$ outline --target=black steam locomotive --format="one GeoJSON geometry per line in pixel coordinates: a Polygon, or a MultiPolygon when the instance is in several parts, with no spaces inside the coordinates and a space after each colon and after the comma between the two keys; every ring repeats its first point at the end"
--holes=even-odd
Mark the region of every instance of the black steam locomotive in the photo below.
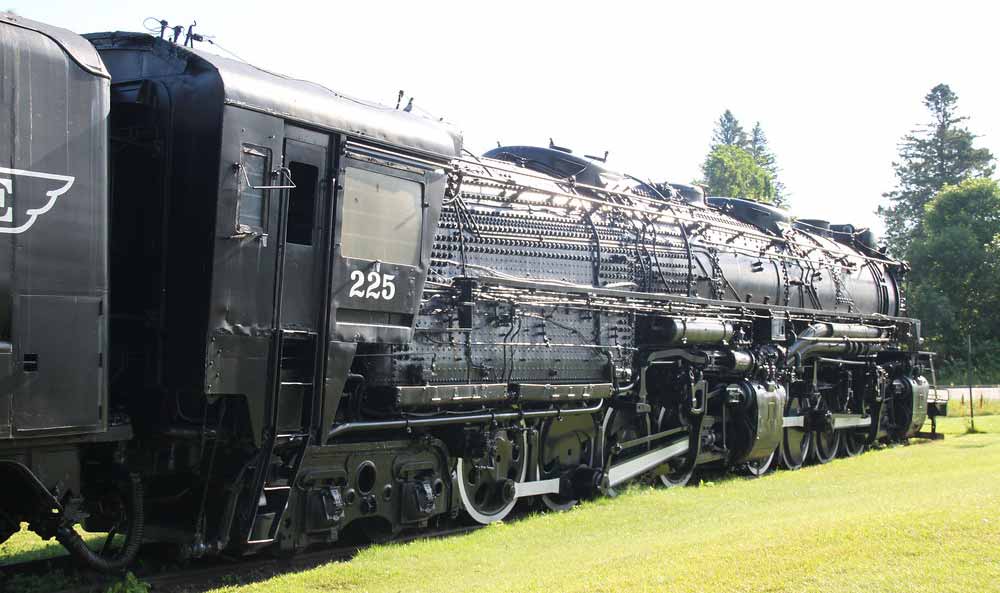
{"type": "Polygon", "coordinates": [[[680,486],[701,466],[734,467],[754,473],[859,453],[872,443],[904,440],[925,422],[928,390],[918,320],[906,318],[900,281],[906,266],[879,253],[870,234],[850,226],[791,219],[779,209],[740,199],[705,197],[699,188],[638,180],[557,147],[500,147],[480,157],[462,155],[462,139],[448,126],[405,111],[363,103],[318,86],[140,33],[76,34],[11,15],[0,16],[0,165],[1,401],[0,432],[0,542],[26,522],[42,537],[56,537],[83,562],[108,571],[129,564],[143,541],[178,543],[188,555],[292,551],[356,530],[379,537],[465,515],[482,524],[503,519],[519,500],[533,497],[556,510],[640,477],[680,486]],[[73,527],[109,533],[105,546],[89,548],[73,527]]]}

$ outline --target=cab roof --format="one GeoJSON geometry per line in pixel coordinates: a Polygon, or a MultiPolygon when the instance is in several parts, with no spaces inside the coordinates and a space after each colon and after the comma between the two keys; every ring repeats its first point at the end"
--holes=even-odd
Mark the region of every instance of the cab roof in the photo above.
{"type": "Polygon", "coordinates": [[[221,81],[225,103],[326,129],[368,138],[381,142],[451,158],[458,155],[462,147],[462,137],[452,125],[416,114],[361,100],[339,93],[316,83],[288,77],[262,69],[244,62],[197,49],[187,48],[144,33],[109,32],[88,34],[84,36],[102,53],[116,83],[121,81],[116,73],[116,52],[139,52],[145,54],[137,66],[133,61],[130,70],[140,72],[142,78],[154,78],[172,74],[202,75],[206,71],[215,73],[221,81]]]}

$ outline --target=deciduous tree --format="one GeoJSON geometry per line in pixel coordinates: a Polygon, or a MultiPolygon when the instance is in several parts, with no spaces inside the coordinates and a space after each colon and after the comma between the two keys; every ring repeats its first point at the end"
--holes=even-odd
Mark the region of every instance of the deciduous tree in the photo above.
{"type": "Polygon", "coordinates": [[[912,315],[923,320],[925,336],[930,339],[932,348],[939,350],[953,365],[964,365],[966,336],[971,334],[977,353],[978,381],[1000,380],[1000,184],[990,179],[966,179],[958,185],[947,185],[925,205],[921,231],[908,246],[912,269],[909,295],[912,315]]]}

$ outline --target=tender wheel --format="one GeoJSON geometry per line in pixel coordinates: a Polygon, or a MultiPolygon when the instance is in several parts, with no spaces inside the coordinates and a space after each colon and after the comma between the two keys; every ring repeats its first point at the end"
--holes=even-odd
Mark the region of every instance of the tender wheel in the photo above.
{"type": "Polygon", "coordinates": [[[817,431],[813,434],[814,442],[814,459],[821,464],[826,464],[833,460],[836,456],[840,446],[841,436],[841,432],[830,427],[825,429],[817,431]]]}
{"type": "Polygon", "coordinates": [[[842,431],[840,443],[840,454],[845,457],[854,457],[863,453],[867,448],[866,440],[867,436],[866,431],[860,430],[846,430],[842,431]]]}
{"type": "MultiPolygon", "coordinates": [[[[536,470],[536,479],[543,480],[561,477],[565,471],[584,465],[594,466],[595,459],[599,459],[597,433],[598,428],[593,416],[587,415],[567,416],[561,420],[553,419],[546,420],[542,425],[539,436],[539,446],[536,470]]],[[[567,510],[576,504],[578,500],[554,494],[541,495],[542,503],[549,509],[555,511],[567,510]]]]}
{"type": "Polygon", "coordinates": [[[774,450],[770,455],[763,459],[747,461],[745,465],[746,470],[752,477],[760,477],[768,473],[774,468],[778,454],[778,450],[774,450]]]}
{"type": "Polygon", "coordinates": [[[526,433],[502,430],[486,436],[487,442],[482,454],[473,458],[459,458],[456,463],[455,479],[464,509],[472,519],[481,524],[487,524],[505,519],[517,502],[515,482],[524,482],[527,471],[527,440],[526,433]]]}
{"type": "MultiPolygon", "coordinates": [[[[809,456],[813,440],[813,434],[802,427],[790,427],[783,428],[783,436],[779,451],[779,460],[782,467],[789,470],[796,470],[802,467],[809,456]]],[[[798,397],[790,397],[786,406],[785,416],[801,416],[801,405],[798,397]]]]}
{"type": "MultiPolygon", "coordinates": [[[[694,473],[694,467],[682,472],[686,460],[684,456],[673,459],[656,469],[658,479],[661,485],[669,488],[686,486],[690,481],[694,473]]],[[[681,414],[675,409],[669,410],[665,407],[659,407],[656,416],[656,430],[660,432],[680,426],[686,426],[687,422],[681,414]]]]}

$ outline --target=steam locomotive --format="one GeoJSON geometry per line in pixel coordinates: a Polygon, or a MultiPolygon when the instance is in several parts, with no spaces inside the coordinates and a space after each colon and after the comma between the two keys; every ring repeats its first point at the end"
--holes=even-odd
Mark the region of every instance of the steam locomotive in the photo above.
{"type": "Polygon", "coordinates": [[[462,151],[462,137],[445,123],[352,99],[325,88],[145,34],[101,33],[82,36],[6,13],[0,17],[0,236],[0,404],[0,542],[27,523],[39,536],[56,538],[86,565],[112,571],[130,564],[143,542],[170,542],[189,555],[299,550],[356,531],[378,538],[464,516],[480,524],[501,520],[523,499],[560,510],[639,478],[680,486],[707,465],[756,473],[859,453],[872,443],[907,440],[929,414],[919,321],[906,317],[901,283],[906,265],[879,252],[870,233],[847,225],[796,219],[763,203],[704,195],[698,187],[640,180],[558,147],[507,146],[476,156],[462,151]],[[96,548],[80,539],[77,524],[108,537],[96,548]]]}

